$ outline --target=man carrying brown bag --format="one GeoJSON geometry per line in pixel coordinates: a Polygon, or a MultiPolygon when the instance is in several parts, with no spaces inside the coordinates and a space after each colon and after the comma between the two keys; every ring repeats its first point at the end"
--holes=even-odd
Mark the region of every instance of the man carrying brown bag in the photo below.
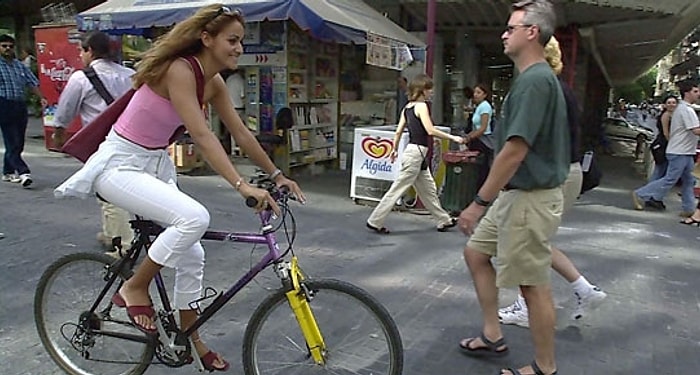
{"type": "MultiPolygon", "coordinates": [[[[131,69],[122,66],[111,61],[110,41],[108,36],[101,32],[90,32],[84,36],[80,49],[80,56],[86,68],[72,74],[59,99],[58,106],[55,117],[53,141],[56,148],[61,148],[66,141],[65,129],[75,116],[79,114],[84,127],[104,111],[111,102],[125,93],[132,87],[131,77],[135,72],[131,69]]],[[[102,230],[97,233],[97,240],[108,249],[112,250],[111,254],[119,255],[112,246],[114,238],[121,237],[121,243],[127,246],[133,240],[133,232],[130,227],[129,222],[131,215],[127,212],[97,197],[102,213],[102,230]]]]}

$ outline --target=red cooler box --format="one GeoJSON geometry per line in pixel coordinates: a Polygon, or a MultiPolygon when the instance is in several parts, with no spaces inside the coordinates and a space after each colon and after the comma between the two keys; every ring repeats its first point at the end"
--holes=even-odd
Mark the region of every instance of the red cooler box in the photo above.
{"type": "MultiPolygon", "coordinates": [[[[54,115],[59,97],[71,74],[75,71],[83,68],[83,64],[80,58],[80,39],[81,35],[74,24],[66,25],[40,25],[34,27],[35,35],[38,77],[40,82],[40,90],[48,102],[48,106],[44,109],[43,116],[45,147],[50,150],[55,150],[52,140],[54,115]]],[[[66,130],[69,137],[76,133],[81,127],[80,119],[77,115],[66,130]]]]}

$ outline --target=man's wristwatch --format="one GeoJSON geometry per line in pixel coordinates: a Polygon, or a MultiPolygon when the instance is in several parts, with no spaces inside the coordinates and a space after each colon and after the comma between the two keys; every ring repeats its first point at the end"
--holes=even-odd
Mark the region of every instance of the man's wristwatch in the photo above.
{"type": "Polygon", "coordinates": [[[475,203],[480,206],[485,207],[489,206],[492,202],[488,201],[487,201],[482,198],[477,194],[474,198],[473,200],[474,202],[475,203]]]}

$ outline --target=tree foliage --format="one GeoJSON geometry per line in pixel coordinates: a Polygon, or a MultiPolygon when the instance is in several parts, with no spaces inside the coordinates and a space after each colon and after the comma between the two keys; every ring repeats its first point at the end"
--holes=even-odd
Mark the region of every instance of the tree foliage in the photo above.
{"type": "Polygon", "coordinates": [[[654,67],[638,78],[632,83],[615,89],[618,98],[622,98],[629,103],[640,103],[645,100],[652,99],[654,95],[654,91],[656,84],[656,79],[658,72],[657,68],[654,67]]]}

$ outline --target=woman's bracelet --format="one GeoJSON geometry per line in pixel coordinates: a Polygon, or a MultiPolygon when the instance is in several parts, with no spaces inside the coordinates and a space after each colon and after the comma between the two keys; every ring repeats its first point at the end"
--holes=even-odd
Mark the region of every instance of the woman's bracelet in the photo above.
{"type": "Polygon", "coordinates": [[[238,191],[240,190],[241,184],[242,184],[244,180],[243,177],[240,177],[236,182],[234,185],[235,190],[238,191]]]}

